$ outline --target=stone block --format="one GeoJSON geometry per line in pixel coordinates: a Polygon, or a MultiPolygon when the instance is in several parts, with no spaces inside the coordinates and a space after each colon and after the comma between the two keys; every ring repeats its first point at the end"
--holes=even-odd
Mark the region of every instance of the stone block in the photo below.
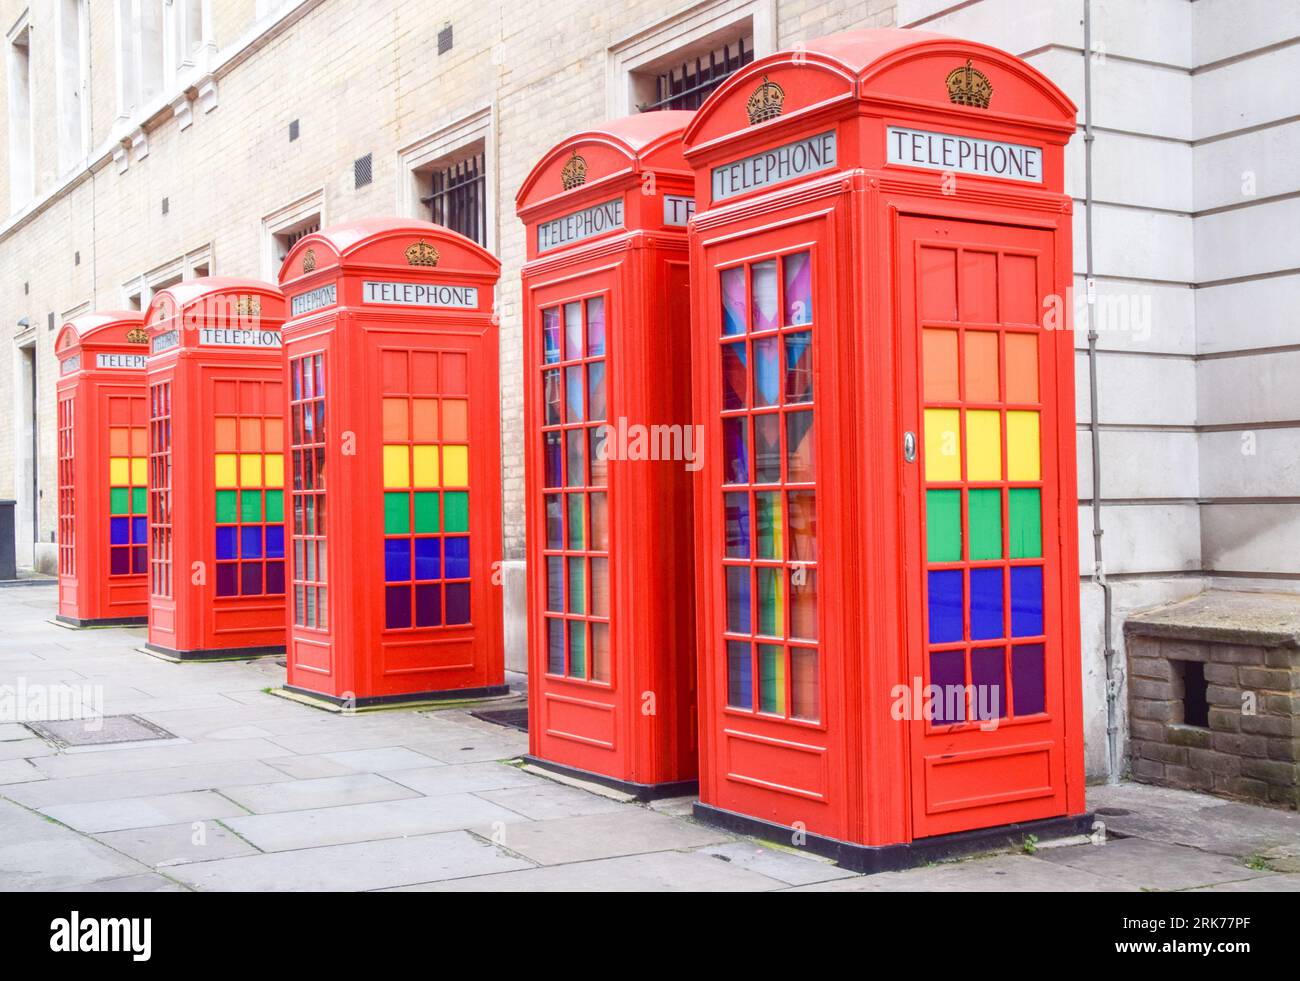
{"type": "Polygon", "coordinates": [[[1164,727],[1164,738],[1167,743],[1174,745],[1207,749],[1211,746],[1212,732],[1208,729],[1178,724],[1169,724],[1164,727]]]}
{"type": "Polygon", "coordinates": [[[1242,773],[1242,760],[1236,756],[1205,749],[1188,749],[1188,765],[1193,768],[1213,774],[1234,776],[1242,773]]]}
{"type": "Polygon", "coordinates": [[[1281,669],[1243,666],[1238,670],[1242,688],[1286,692],[1300,690],[1300,673],[1281,669]]]}
{"type": "Polygon", "coordinates": [[[1135,749],[1139,756],[1144,759],[1154,760],[1164,763],[1186,765],[1188,752],[1187,747],[1154,742],[1143,742],[1135,744],[1135,749]]]}
{"type": "Polygon", "coordinates": [[[1131,702],[1131,713],[1134,718],[1145,719],[1158,722],[1181,722],[1182,716],[1182,706],[1179,702],[1133,698],[1131,702]]]}

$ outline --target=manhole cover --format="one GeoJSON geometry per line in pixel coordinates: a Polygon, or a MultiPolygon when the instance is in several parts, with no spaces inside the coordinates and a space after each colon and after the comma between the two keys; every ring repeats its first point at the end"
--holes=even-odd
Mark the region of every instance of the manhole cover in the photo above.
{"type": "Polygon", "coordinates": [[[26,723],[27,727],[42,738],[61,748],[171,739],[178,738],[166,730],[134,715],[121,715],[82,719],[26,723]]]}
{"type": "Polygon", "coordinates": [[[471,716],[487,722],[505,727],[516,729],[523,732],[528,732],[528,708],[516,708],[499,710],[470,712],[471,716]]]}

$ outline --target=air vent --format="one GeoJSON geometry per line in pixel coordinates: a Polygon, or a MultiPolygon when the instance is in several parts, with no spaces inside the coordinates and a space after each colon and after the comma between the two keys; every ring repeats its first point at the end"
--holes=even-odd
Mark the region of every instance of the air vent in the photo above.
{"type": "Polygon", "coordinates": [[[47,330],[53,330],[55,326],[55,315],[53,311],[48,314],[47,325],[47,330]]]}
{"type": "Polygon", "coordinates": [[[298,140],[300,133],[300,121],[297,118],[289,123],[289,141],[292,142],[298,140]]]}
{"type": "Polygon", "coordinates": [[[373,154],[368,154],[354,161],[354,187],[358,189],[372,183],[373,177],[373,154]]]}
{"type": "Polygon", "coordinates": [[[74,265],[79,266],[81,261],[81,258],[79,250],[74,252],[74,265]]]}
{"type": "Polygon", "coordinates": [[[167,215],[169,212],[169,198],[163,197],[161,205],[161,211],[163,215],[167,215]]]}
{"type": "Polygon", "coordinates": [[[447,23],[439,32],[437,38],[437,53],[440,55],[449,52],[453,46],[453,29],[451,24],[447,23]]]}

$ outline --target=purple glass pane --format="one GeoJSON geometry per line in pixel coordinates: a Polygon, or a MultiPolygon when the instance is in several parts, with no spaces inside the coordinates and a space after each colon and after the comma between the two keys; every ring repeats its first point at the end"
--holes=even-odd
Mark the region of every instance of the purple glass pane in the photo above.
{"type": "Polygon", "coordinates": [[[451,625],[466,624],[470,622],[470,587],[468,583],[449,583],[445,585],[446,595],[446,624],[451,625]]]}
{"type": "Polygon", "coordinates": [[[563,675],[565,662],[564,647],[564,621],[560,619],[551,619],[547,618],[547,670],[549,674],[563,675]]]}
{"type": "Polygon", "coordinates": [[[262,558],[262,526],[244,526],[240,528],[241,546],[241,558],[262,558]]]}
{"type": "Polygon", "coordinates": [[[544,359],[545,363],[554,363],[560,361],[560,317],[558,308],[552,308],[543,311],[543,329],[544,359]]]}
{"type": "MultiPolygon", "coordinates": [[[[431,580],[440,578],[440,541],[436,538],[416,538],[415,543],[415,579],[420,580],[431,580]]],[[[417,610],[419,600],[417,590],[417,610]]]]}
{"type": "Polygon", "coordinates": [[[926,693],[932,698],[932,723],[939,725],[962,722],[966,719],[964,651],[934,651],[930,655],[930,685],[932,690],[926,693]]]}
{"type": "Polygon", "coordinates": [[[546,609],[551,612],[564,612],[564,560],[560,557],[546,557],[547,571],[547,600],[546,609]]]}
{"type": "Polygon", "coordinates": [[[1014,707],[1016,716],[1024,716],[1045,712],[1044,644],[1032,644],[1014,647],[1012,651],[1012,681],[1014,688],[1014,707]]]}
{"type": "Polygon", "coordinates": [[[125,545],[130,543],[129,535],[130,531],[130,519],[126,518],[110,518],[110,544],[115,545],[125,545]]]}
{"type": "Polygon", "coordinates": [[[266,527],[266,558],[284,558],[284,528],[280,525],[272,525],[266,527]]]}
{"type": "Polygon", "coordinates": [[[810,254],[805,252],[784,256],[783,266],[785,289],[785,324],[792,327],[812,322],[812,308],[810,254]]]}
{"type": "Polygon", "coordinates": [[[415,622],[418,627],[429,627],[440,626],[442,622],[441,605],[441,594],[442,588],[440,584],[420,584],[415,587],[415,622]]]}
{"type": "Polygon", "coordinates": [[[544,436],[544,460],[545,474],[544,479],[546,487],[559,487],[563,485],[563,453],[562,434],[558,432],[546,432],[544,436]]]}
{"type": "Polygon", "coordinates": [[[130,574],[130,548],[126,547],[114,547],[110,549],[110,574],[115,575],[125,575],[130,574]]]}
{"type": "Polygon", "coordinates": [[[384,543],[385,573],[385,581],[390,582],[405,582],[411,580],[411,539],[401,538],[396,539],[386,539],[384,543]]]}
{"type": "Polygon", "coordinates": [[[724,270],[721,274],[721,286],[723,305],[723,334],[728,336],[742,334],[746,331],[745,271],[743,266],[724,270]]]}
{"type": "Polygon", "coordinates": [[[749,634],[751,629],[750,570],[748,566],[726,568],[727,616],[727,628],[730,633],[749,634]]]}
{"type": "Polygon", "coordinates": [[[283,594],[285,590],[285,563],[281,561],[272,561],[267,563],[266,570],[266,593],[274,595],[283,594]]]}
{"type": "Polygon", "coordinates": [[[132,548],[132,572],[135,574],[142,574],[147,572],[148,561],[147,552],[147,546],[143,545],[137,545],[132,548]]]}
{"type": "Polygon", "coordinates": [[[587,357],[596,357],[603,356],[605,352],[605,302],[603,297],[595,297],[587,299],[587,357]]]}
{"type": "Polygon", "coordinates": [[[387,586],[385,593],[385,606],[386,612],[385,623],[387,629],[402,629],[411,627],[411,588],[408,584],[401,586],[387,586]]]}
{"type": "Polygon", "coordinates": [[[240,595],[261,595],[263,591],[263,571],[261,562],[245,562],[240,565],[241,574],[240,595]]]}
{"type": "Polygon", "coordinates": [[[234,596],[238,594],[238,563],[218,563],[216,567],[216,595],[220,597],[225,596],[234,596]]]}
{"type": "Polygon", "coordinates": [[[469,551],[469,537],[460,536],[445,538],[445,574],[448,579],[468,578],[470,574],[469,551]]]}
{"type": "Polygon", "coordinates": [[[749,558],[751,553],[749,510],[749,496],[747,492],[725,494],[726,556],[730,558],[749,558]]]}
{"type": "Polygon", "coordinates": [[[751,646],[748,642],[727,641],[728,670],[728,693],[727,704],[733,708],[752,709],[752,667],[751,646]]]}
{"type": "Polygon", "coordinates": [[[1043,608],[1043,571],[1041,566],[1011,568],[1011,607],[1012,637],[1027,637],[1041,635],[1044,631],[1043,608]]]}
{"type": "Polygon", "coordinates": [[[962,580],[963,574],[961,570],[929,571],[928,579],[929,643],[934,644],[963,640],[963,593],[962,580]]]}
{"type": "Polygon", "coordinates": [[[747,419],[743,418],[723,419],[724,483],[737,484],[748,483],[749,478],[748,449],[748,428],[747,419]]]}
{"type": "Polygon", "coordinates": [[[991,649],[975,649],[971,655],[972,715],[976,720],[984,721],[1007,717],[1007,688],[1005,680],[1004,650],[1000,647],[991,649]]]}
{"type": "Polygon", "coordinates": [[[972,568],[970,574],[970,608],[971,640],[1002,638],[1003,634],[1003,579],[1001,567],[989,568],[972,568]]]}
{"type": "Polygon", "coordinates": [[[237,527],[233,526],[217,527],[216,532],[216,556],[217,560],[226,559],[233,559],[237,557],[237,527]]]}

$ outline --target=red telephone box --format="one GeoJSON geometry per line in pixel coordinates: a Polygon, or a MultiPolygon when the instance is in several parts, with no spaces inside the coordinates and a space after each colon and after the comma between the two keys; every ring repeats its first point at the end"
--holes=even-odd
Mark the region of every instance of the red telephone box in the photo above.
{"type": "Polygon", "coordinates": [[[1075,106],[1028,63],[989,46],[915,31],[877,30],[837,35],[756,61],[725,81],[703,105],[683,136],[701,208],[691,229],[696,405],[708,449],[697,496],[702,745],[700,817],[788,839],[793,827],[807,832],[806,844],[863,870],[898,866],[978,839],[1086,828],[1082,755],[1072,335],[1061,312],[1071,285],[1071,200],[1063,190],[1064,147],[1075,128],[1075,106]]]}
{"type": "Polygon", "coordinates": [[[693,792],[697,770],[692,579],[692,461],[699,449],[691,423],[689,297],[686,225],[694,208],[693,177],[682,156],[680,138],[691,112],[666,111],[628,117],[573,137],[551,150],[530,174],[517,197],[518,214],[527,226],[527,263],[523,270],[530,671],[530,752],[532,761],[650,798],[693,792]]]}
{"type": "Polygon", "coordinates": [[[142,313],[126,311],[88,314],[65,324],[55,343],[60,372],[57,384],[58,465],[58,620],[74,626],[143,625],[147,618],[147,415],[145,397],[145,336],[142,313]]]}
{"type": "Polygon", "coordinates": [[[279,275],[291,311],[286,334],[291,429],[293,520],[287,690],[338,704],[363,705],[505,694],[501,597],[497,582],[501,548],[499,356],[494,294],[500,262],[478,244],[447,229],[423,221],[377,217],[305,236],[287,256],[279,275]]]}
{"type": "Polygon", "coordinates": [[[215,277],[184,282],[156,293],[147,310],[150,532],[149,650],[169,658],[200,659],[262,656],[283,653],[285,632],[285,477],[284,388],[281,341],[285,301],[276,286],[250,279],[215,277]]]}

